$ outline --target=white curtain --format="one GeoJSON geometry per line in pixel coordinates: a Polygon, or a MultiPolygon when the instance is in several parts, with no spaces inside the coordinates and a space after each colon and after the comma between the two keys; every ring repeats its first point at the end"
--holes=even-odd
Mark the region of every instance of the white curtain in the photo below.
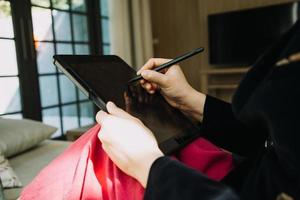
{"type": "Polygon", "coordinates": [[[153,57],[152,31],[151,26],[151,21],[149,0],[109,0],[110,29],[111,47],[111,53],[119,56],[122,58],[133,67],[137,69],[141,67],[149,58],[153,57]]]}

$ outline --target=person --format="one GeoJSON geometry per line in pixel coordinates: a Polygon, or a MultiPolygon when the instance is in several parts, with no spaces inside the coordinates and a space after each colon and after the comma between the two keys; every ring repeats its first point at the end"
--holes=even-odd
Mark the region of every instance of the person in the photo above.
{"type": "Polygon", "coordinates": [[[107,104],[108,113],[102,111],[98,112],[96,118],[101,127],[99,138],[105,151],[116,165],[126,173],[139,181],[146,189],[144,199],[173,199],[202,199],[206,200],[219,199],[275,199],[281,197],[289,197],[300,200],[300,128],[299,123],[300,103],[300,52],[300,22],[298,21],[286,34],[253,65],[240,84],[234,96],[232,104],[227,103],[197,91],[189,85],[178,64],[161,73],[150,70],[169,60],[156,58],[148,61],[138,72],[144,79],[140,84],[150,93],[160,92],[169,104],[201,123],[200,127],[204,136],[215,144],[231,152],[241,160],[238,166],[221,182],[212,181],[202,174],[193,170],[166,156],[161,152],[151,131],[138,119],[130,115],[111,102],[107,104]]]}

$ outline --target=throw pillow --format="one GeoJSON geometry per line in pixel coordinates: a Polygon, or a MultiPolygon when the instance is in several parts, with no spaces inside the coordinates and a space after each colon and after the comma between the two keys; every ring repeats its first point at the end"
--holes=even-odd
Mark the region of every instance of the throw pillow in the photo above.
{"type": "Polygon", "coordinates": [[[57,129],[54,127],[36,121],[25,119],[20,120],[12,119],[8,119],[0,118],[0,151],[6,157],[12,156],[22,152],[38,144],[46,139],[50,138],[50,137],[57,129]]]}

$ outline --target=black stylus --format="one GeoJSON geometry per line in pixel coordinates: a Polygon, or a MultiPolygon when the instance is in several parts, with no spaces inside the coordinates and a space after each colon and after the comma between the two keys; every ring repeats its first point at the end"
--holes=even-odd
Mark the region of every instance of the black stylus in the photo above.
{"type": "MultiPolygon", "coordinates": [[[[204,48],[200,47],[202,48],[197,48],[192,51],[178,57],[172,60],[161,65],[156,68],[152,69],[159,72],[161,70],[171,66],[192,56],[193,56],[204,51],[204,48]]],[[[137,76],[128,81],[128,84],[132,83],[139,80],[140,80],[144,78],[140,75],[137,76]]]]}

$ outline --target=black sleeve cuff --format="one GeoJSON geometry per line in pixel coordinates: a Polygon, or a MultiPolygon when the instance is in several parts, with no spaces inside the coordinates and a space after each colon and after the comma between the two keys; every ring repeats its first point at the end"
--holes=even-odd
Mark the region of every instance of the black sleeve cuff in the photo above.
{"type": "Polygon", "coordinates": [[[228,117],[233,114],[232,113],[231,108],[231,104],[228,103],[211,96],[207,95],[204,107],[203,120],[201,126],[201,130],[205,133],[209,133],[217,131],[222,130],[222,128],[224,120],[224,112],[228,117]]]}
{"type": "Polygon", "coordinates": [[[226,187],[220,183],[211,180],[204,175],[192,169],[187,167],[181,163],[177,161],[165,156],[159,158],[152,164],[149,175],[147,185],[144,196],[144,200],[164,200],[173,199],[171,200],[183,199],[187,200],[192,199],[201,199],[205,200],[222,199],[237,199],[236,195],[232,191],[230,188],[226,187]]]}
{"type": "Polygon", "coordinates": [[[251,127],[247,127],[244,123],[237,119],[233,112],[231,104],[210,96],[206,96],[206,101],[204,107],[204,111],[203,122],[200,127],[202,136],[209,140],[216,145],[222,148],[242,156],[244,157],[257,156],[260,148],[255,147],[261,147],[265,139],[267,134],[261,134],[261,132],[255,133],[257,132],[252,131],[251,127]]]}

